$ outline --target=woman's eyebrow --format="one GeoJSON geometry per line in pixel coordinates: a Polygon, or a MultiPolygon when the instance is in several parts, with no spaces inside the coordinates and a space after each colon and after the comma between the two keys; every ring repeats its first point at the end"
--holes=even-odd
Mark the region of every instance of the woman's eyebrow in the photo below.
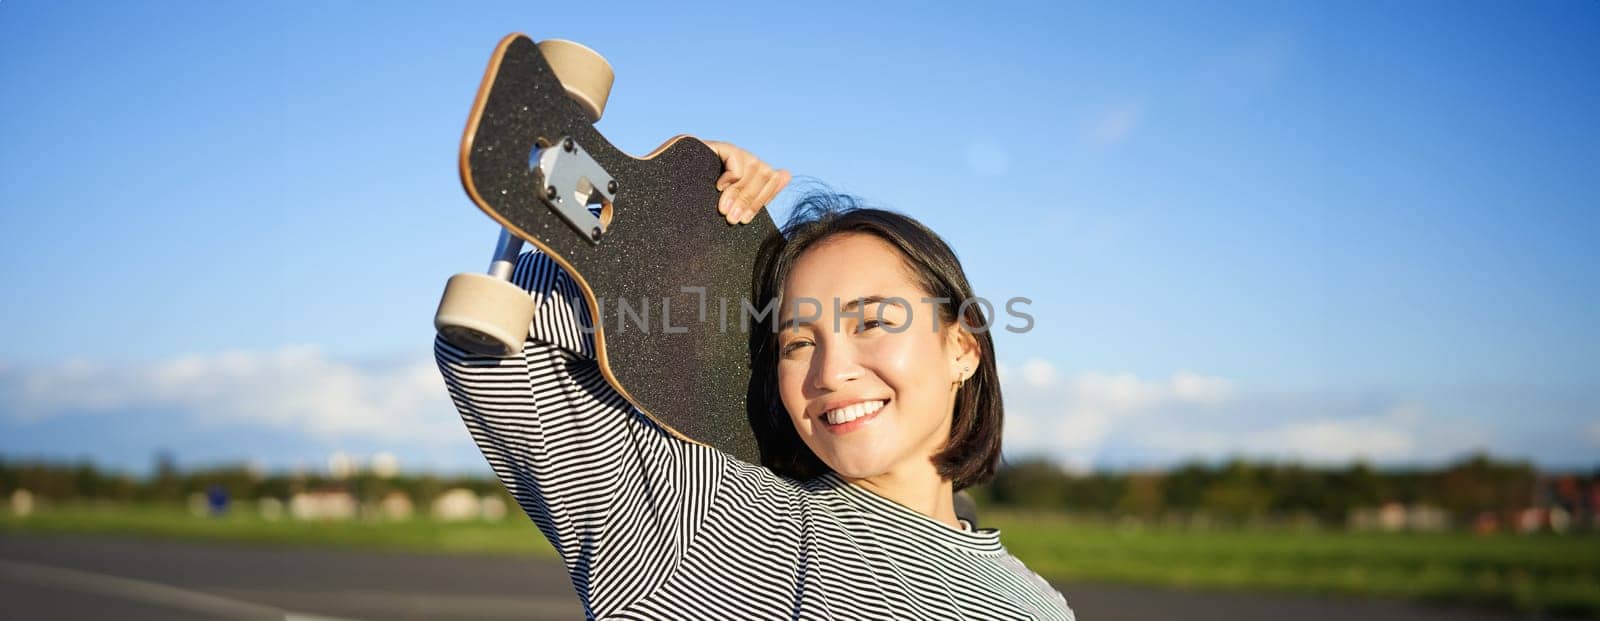
{"type": "MultiPolygon", "coordinates": [[[[841,313],[847,312],[856,313],[862,305],[898,300],[903,301],[899,298],[877,294],[873,294],[852,299],[839,306],[841,313]]],[[[793,317],[780,323],[778,328],[780,332],[786,329],[793,328],[803,325],[813,325],[819,317],[807,317],[793,317]]]]}
{"type": "Polygon", "coordinates": [[[805,321],[801,321],[797,318],[791,318],[782,322],[778,327],[778,331],[781,332],[792,328],[797,329],[802,325],[810,325],[814,323],[814,321],[807,317],[805,321]]]}
{"type": "Polygon", "coordinates": [[[853,309],[856,309],[865,304],[869,304],[878,303],[890,300],[892,298],[877,294],[857,298],[841,306],[841,311],[849,311],[854,312],[853,309]]]}

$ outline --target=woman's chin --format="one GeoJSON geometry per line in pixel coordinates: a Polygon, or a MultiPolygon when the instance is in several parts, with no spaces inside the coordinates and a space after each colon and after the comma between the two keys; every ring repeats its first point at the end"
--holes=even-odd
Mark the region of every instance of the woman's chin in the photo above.
{"type": "Polygon", "coordinates": [[[886,467],[876,455],[835,455],[834,459],[828,460],[828,464],[835,473],[846,479],[862,479],[877,476],[886,471],[886,467]]]}

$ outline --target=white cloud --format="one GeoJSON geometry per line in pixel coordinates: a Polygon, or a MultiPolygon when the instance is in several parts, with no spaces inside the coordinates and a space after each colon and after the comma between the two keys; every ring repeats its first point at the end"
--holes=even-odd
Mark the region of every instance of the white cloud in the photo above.
{"type": "Polygon", "coordinates": [[[1219,378],[1208,377],[1185,371],[1181,371],[1174,375],[1171,381],[1174,394],[1180,401],[1203,403],[1220,403],[1225,401],[1232,395],[1232,385],[1229,381],[1219,378]]]}
{"type": "Polygon", "coordinates": [[[1018,365],[1001,365],[1006,411],[1005,447],[1008,455],[1042,454],[1064,463],[1167,463],[1190,458],[1214,459],[1235,456],[1335,463],[1358,459],[1387,462],[1446,459],[1486,444],[1489,438],[1475,421],[1434,418],[1420,403],[1389,396],[1321,389],[1282,392],[1240,388],[1230,379],[1182,370],[1164,378],[1145,378],[1129,373],[1083,372],[1066,376],[1044,359],[1029,359],[1018,365]]]}
{"type": "Polygon", "coordinates": [[[1411,433],[1384,421],[1362,420],[1350,421],[1315,420],[1299,423],[1292,423],[1281,428],[1259,433],[1254,452],[1261,454],[1279,453],[1285,457],[1314,461],[1341,461],[1353,456],[1372,460],[1390,460],[1410,457],[1415,447],[1415,440],[1411,433]]]}
{"type": "Polygon", "coordinates": [[[1038,438],[1053,442],[1052,448],[1057,450],[1074,451],[1096,448],[1112,430],[1113,420],[1112,415],[1103,410],[1089,409],[1083,409],[1066,412],[1056,423],[1053,433],[1038,438]]]}
{"type": "Polygon", "coordinates": [[[1157,432],[1150,437],[1152,446],[1168,449],[1172,454],[1211,457],[1239,455],[1314,463],[1341,463],[1356,459],[1372,461],[1399,461],[1415,458],[1418,447],[1416,436],[1410,429],[1389,420],[1370,418],[1343,420],[1320,418],[1308,420],[1290,420],[1276,427],[1230,434],[1200,429],[1174,430],[1170,432],[1157,432]]]}
{"type": "Polygon", "coordinates": [[[1056,377],[1055,369],[1049,362],[1041,359],[1034,358],[1025,362],[1022,371],[1023,375],[1022,379],[1028,386],[1039,388],[1046,388],[1054,384],[1056,377]]]}
{"type": "Polygon", "coordinates": [[[1064,378],[1047,359],[1031,358],[1022,363],[1018,377],[1009,365],[1001,365],[1000,371],[1006,409],[1006,447],[1010,453],[1037,452],[1052,453],[1066,460],[1081,459],[1085,453],[1095,453],[1114,432],[1126,427],[1126,422],[1145,411],[1166,405],[1210,402],[1226,397],[1232,386],[1227,380],[1186,372],[1177,373],[1167,380],[1149,381],[1127,373],[1113,374],[1090,372],[1064,378]]]}
{"type": "Polygon", "coordinates": [[[90,413],[112,416],[126,409],[165,408],[183,412],[194,423],[204,425],[255,425],[297,431],[322,439],[349,437],[414,441],[459,435],[459,426],[434,363],[426,359],[386,365],[360,365],[326,358],[315,347],[289,347],[267,352],[231,352],[185,355],[144,365],[113,365],[75,360],[52,368],[29,370],[11,368],[0,375],[0,397],[9,418],[22,423],[60,416],[90,413]]]}
{"type": "MultiPolygon", "coordinates": [[[[1205,376],[1187,371],[1180,371],[1165,380],[1143,380],[1130,373],[1085,372],[1060,383],[1030,383],[1029,388],[1062,391],[1074,405],[1125,413],[1172,403],[1212,403],[1226,399],[1232,390],[1231,383],[1225,379],[1205,376]]],[[[1054,379],[1057,374],[1047,361],[1032,359],[1026,365],[1033,370],[1029,377],[1054,379]]]]}

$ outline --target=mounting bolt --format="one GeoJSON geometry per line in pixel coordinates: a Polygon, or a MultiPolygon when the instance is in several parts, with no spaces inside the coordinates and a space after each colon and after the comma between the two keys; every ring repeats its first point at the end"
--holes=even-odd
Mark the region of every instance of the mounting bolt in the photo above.
{"type": "Polygon", "coordinates": [[[570,138],[564,138],[562,143],[562,147],[565,152],[572,153],[575,149],[575,145],[572,139],[570,138]]]}
{"type": "Polygon", "coordinates": [[[560,202],[559,190],[553,185],[546,186],[546,199],[560,202]]]}
{"type": "Polygon", "coordinates": [[[610,180],[608,183],[607,188],[607,192],[614,195],[618,190],[618,184],[615,180],[610,180]]]}
{"type": "Polygon", "coordinates": [[[602,232],[600,228],[596,227],[591,230],[591,238],[593,241],[597,241],[601,238],[602,232]]]}

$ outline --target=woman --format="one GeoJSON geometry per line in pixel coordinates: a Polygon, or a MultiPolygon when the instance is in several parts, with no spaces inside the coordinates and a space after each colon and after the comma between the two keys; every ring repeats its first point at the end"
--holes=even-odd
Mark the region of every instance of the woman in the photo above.
{"type": "MultiPolygon", "coordinates": [[[[953,512],[952,491],[989,480],[1000,452],[1001,408],[992,344],[987,332],[961,329],[955,312],[972,293],[953,253],[935,234],[903,215],[855,207],[849,198],[819,194],[804,201],[780,238],[763,250],[757,270],[756,309],[775,298],[782,303],[752,332],[759,339],[756,366],[772,424],[758,430],[764,466],[746,464],[716,450],[676,439],[625,401],[601,376],[590,336],[574,328],[588,318],[585,299],[575,283],[548,256],[523,254],[513,279],[539,301],[537,314],[523,354],[506,358],[478,357],[436,340],[436,358],[462,418],[498,476],[563,557],[588,617],[600,619],[882,619],[1073,619],[1063,596],[1005,551],[995,529],[974,530],[953,512]]],[[[746,222],[788,182],[788,175],[725,143],[709,143],[725,161],[723,216],[731,222],[746,222]]],[[[987,326],[978,305],[968,305],[960,320],[971,326],[987,326]]]]}

